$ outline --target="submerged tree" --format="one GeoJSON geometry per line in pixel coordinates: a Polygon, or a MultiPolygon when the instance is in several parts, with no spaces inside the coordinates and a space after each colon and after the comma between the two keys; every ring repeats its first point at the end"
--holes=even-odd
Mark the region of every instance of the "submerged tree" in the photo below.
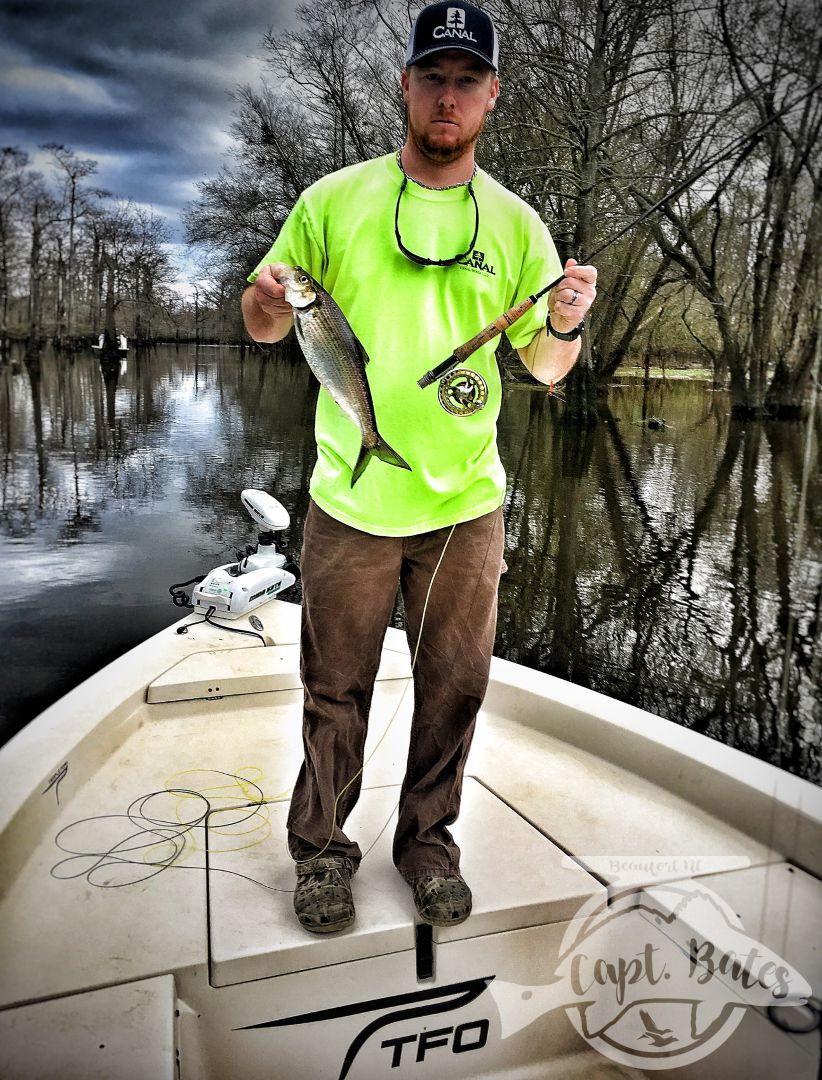
{"type": "Polygon", "coordinates": [[[6,147],[0,150],[0,349],[4,349],[7,340],[10,302],[15,281],[22,277],[25,264],[23,222],[26,199],[32,180],[28,168],[29,160],[28,155],[16,148],[6,147]]]}
{"type": "Polygon", "coordinates": [[[166,220],[152,210],[114,199],[106,192],[83,184],[84,179],[95,174],[97,162],[80,158],[69,148],[56,144],[47,145],[55,164],[51,175],[33,170],[26,155],[14,147],[0,151],[0,339],[11,337],[24,338],[35,352],[44,336],[51,335],[61,348],[72,347],[81,335],[100,331],[103,312],[104,266],[114,261],[114,305],[128,311],[128,332],[135,331],[138,337],[151,335],[153,319],[162,318],[166,309],[165,295],[175,274],[170,251],[170,230],[166,220]]]}
{"type": "Polygon", "coordinates": [[[723,177],[711,177],[711,190],[689,194],[666,210],[666,223],[656,223],[655,234],[660,249],[712,308],[719,342],[704,345],[729,371],[734,410],[741,415],[799,415],[806,399],[822,311],[819,288],[822,271],[822,214],[818,205],[822,191],[822,91],[817,85],[822,67],[822,28],[802,5],[783,0],[775,11],[753,3],[735,6],[733,12],[720,0],[713,30],[729,62],[737,98],[743,104],[735,123],[753,127],[768,123],[760,138],[742,146],[723,177]]]}
{"type": "Polygon", "coordinates": [[[29,211],[29,223],[30,243],[28,264],[27,353],[31,354],[38,351],[43,327],[43,294],[49,250],[53,245],[61,215],[61,207],[50,195],[39,177],[32,182],[28,192],[27,207],[29,211]]]}
{"type": "Polygon", "coordinates": [[[95,189],[84,190],[79,182],[97,171],[97,163],[90,159],[80,159],[72,149],[61,144],[45,144],[43,148],[51,152],[55,165],[63,180],[62,200],[67,230],[67,241],[65,258],[61,248],[58,266],[58,314],[57,339],[63,342],[72,335],[74,327],[74,305],[78,224],[89,210],[94,200],[105,193],[95,189]]]}

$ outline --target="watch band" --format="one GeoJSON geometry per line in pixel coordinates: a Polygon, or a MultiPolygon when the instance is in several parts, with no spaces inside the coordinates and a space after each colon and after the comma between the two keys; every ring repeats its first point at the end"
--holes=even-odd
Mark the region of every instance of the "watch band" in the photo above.
{"type": "Polygon", "coordinates": [[[578,325],[569,332],[561,332],[557,330],[552,326],[549,313],[546,323],[546,326],[550,334],[560,340],[567,341],[574,341],[581,335],[585,328],[585,321],[583,318],[578,325]]]}

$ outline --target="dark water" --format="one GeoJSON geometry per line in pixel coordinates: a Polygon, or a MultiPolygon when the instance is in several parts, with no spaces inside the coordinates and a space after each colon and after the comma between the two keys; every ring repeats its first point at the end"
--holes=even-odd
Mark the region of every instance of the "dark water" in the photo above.
{"type": "MultiPolygon", "coordinates": [[[[519,387],[507,392],[500,425],[500,446],[509,477],[507,572],[502,581],[497,653],[623,699],[819,782],[822,723],[822,516],[820,512],[819,425],[811,434],[810,468],[804,468],[807,425],[796,423],[741,423],[730,420],[727,399],[701,383],[654,384],[647,394],[639,382],[612,388],[600,423],[586,431],[563,423],[563,405],[519,387]],[[806,486],[804,528],[799,530],[803,474],[806,486]],[[665,420],[665,426],[651,430],[642,417],[665,420]]],[[[236,548],[255,540],[255,529],[238,501],[242,487],[263,487],[276,494],[293,515],[284,545],[298,554],[314,452],[311,431],[316,390],[305,364],[285,357],[263,360],[235,349],[160,349],[104,370],[93,355],[0,365],[0,435],[2,442],[0,545],[5,590],[0,619],[5,658],[0,703],[1,736],[8,738],[42,708],[115,656],[184,614],[169,601],[168,586],[234,558],[236,548]]]]}

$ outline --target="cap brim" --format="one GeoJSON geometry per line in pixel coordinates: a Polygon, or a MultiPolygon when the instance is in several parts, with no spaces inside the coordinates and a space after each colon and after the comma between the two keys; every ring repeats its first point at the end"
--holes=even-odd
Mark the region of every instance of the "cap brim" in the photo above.
{"type": "Polygon", "coordinates": [[[449,43],[447,44],[437,45],[421,51],[406,61],[406,66],[411,66],[423,59],[439,52],[453,50],[464,51],[474,55],[484,62],[487,67],[495,72],[499,70],[488,59],[486,55],[477,50],[463,44],[449,43]]]}

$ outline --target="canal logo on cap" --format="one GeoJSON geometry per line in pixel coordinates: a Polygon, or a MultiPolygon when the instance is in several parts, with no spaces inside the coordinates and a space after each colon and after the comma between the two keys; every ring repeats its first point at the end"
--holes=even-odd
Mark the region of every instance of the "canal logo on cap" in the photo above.
{"type": "Polygon", "coordinates": [[[495,71],[498,71],[498,40],[494,23],[487,13],[462,0],[432,4],[423,9],[418,16],[411,30],[405,57],[405,65],[409,66],[439,51],[457,48],[474,54],[495,71]]]}

